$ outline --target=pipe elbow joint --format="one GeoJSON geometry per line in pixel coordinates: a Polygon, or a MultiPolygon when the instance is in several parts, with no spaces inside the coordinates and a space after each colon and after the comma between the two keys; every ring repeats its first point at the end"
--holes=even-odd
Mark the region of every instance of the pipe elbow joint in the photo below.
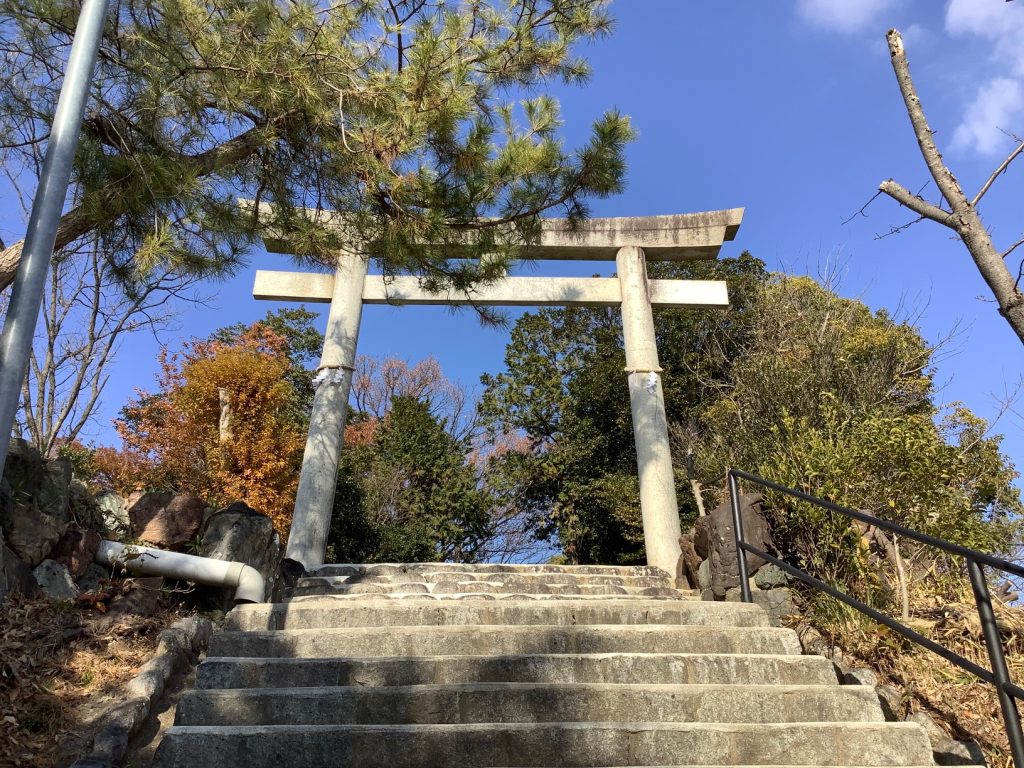
{"type": "Polygon", "coordinates": [[[243,564],[238,575],[237,587],[234,598],[235,604],[250,603],[262,603],[266,599],[264,578],[256,569],[248,565],[243,564]]]}

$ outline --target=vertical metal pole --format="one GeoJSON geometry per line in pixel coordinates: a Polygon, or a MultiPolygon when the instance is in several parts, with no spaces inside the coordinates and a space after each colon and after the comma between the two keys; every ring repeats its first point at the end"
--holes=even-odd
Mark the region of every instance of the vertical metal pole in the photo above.
{"type": "Polygon", "coordinates": [[[747,554],[742,545],[745,541],[743,529],[739,490],[737,478],[730,469],[728,476],[728,480],[737,553],[740,584],[741,600],[747,604],[753,601],[749,583],[747,560],[747,554]]]}
{"type": "Polygon", "coordinates": [[[671,575],[676,573],[681,555],[680,538],[681,534],[671,454],[652,311],[650,302],[644,251],[638,247],[622,247],[617,254],[616,261],[621,293],[621,308],[627,373],[638,468],[641,509],[647,562],[671,575]]]}
{"type": "Polygon", "coordinates": [[[19,405],[23,381],[26,374],[49,265],[66,196],[86,102],[89,94],[107,6],[107,0],[85,0],[81,10],[51,130],[43,166],[31,213],[0,342],[0,470],[4,464],[10,437],[19,405]]]}
{"type": "Polygon", "coordinates": [[[345,252],[339,255],[322,355],[316,379],[316,387],[285,558],[302,565],[307,573],[323,564],[333,509],[340,454],[342,448],[349,396],[362,310],[362,296],[368,261],[359,253],[345,252]]]}
{"type": "Polygon", "coordinates": [[[1015,768],[1024,768],[1024,737],[1016,701],[1005,689],[1005,685],[1011,682],[998,627],[995,618],[990,594],[984,572],[980,564],[972,559],[967,559],[967,565],[981,623],[982,630],[992,667],[993,681],[996,686],[1012,757],[1015,768]]]}

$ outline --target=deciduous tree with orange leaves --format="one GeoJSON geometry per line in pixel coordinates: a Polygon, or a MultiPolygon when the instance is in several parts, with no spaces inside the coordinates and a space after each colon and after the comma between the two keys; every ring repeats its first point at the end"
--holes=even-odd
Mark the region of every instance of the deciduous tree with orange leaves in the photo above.
{"type": "Polygon", "coordinates": [[[125,448],[117,455],[95,457],[114,486],[123,491],[139,486],[193,493],[217,505],[239,500],[271,517],[280,535],[287,536],[304,440],[302,429],[293,417],[297,392],[287,377],[291,364],[287,337],[258,322],[238,332],[231,340],[192,340],[178,353],[161,352],[157,394],[141,392],[124,409],[116,424],[125,448]]]}

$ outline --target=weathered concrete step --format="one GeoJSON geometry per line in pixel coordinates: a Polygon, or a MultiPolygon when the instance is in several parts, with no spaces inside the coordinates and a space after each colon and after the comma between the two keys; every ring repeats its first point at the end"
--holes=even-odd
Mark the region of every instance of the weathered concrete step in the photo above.
{"type": "Polygon", "coordinates": [[[766,627],[737,628],[681,625],[596,625],[574,626],[537,625],[517,627],[482,625],[471,626],[451,625],[440,632],[429,626],[365,627],[216,633],[211,640],[208,656],[291,657],[469,655],[641,652],[666,653],[801,653],[796,633],[789,629],[766,627]]]}
{"type": "Polygon", "coordinates": [[[501,723],[605,721],[714,723],[825,722],[880,722],[884,720],[876,692],[868,686],[627,685],[603,684],[476,683],[455,685],[421,685],[379,688],[351,687],[281,688],[190,691],[177,705],[175,725],[281,725],[501,723]]]}
{"type": "Polygon", "coordinates": [[[646,654],[612,653],[608,654],[559,654],[541,655],[396,657],[384,658],[325,658],[321,659],[209,657],[197,668],[196,687],[204,689],[339,686],[402,686],[422,684],[439,684],[523,682],[554,683],[628,683],[657,685],[662,683],[764,685],[838,685],[833,663],[822,657],[812,656],[757,654],[646,654]]]}
{"type": "Polygon", "coordinates": [[[646,576],[664,578],[670,578],[670,574],[655,567],[649,566],[552,565],[546,564],[475,564],[453,563],[414,563],[410,564],[330,564],[319,567],[309,575],[324,576],[376,575],[394,575],[430,572],[469,572],[481,574],[492,573],[523,574],[557,574],[623,576],[646,576]]]}
{"type": "Polygon", "coordinates": [[[328,595],[295,598],[287,603],[240,605],[228,614],[224,627],[233,630],[268,630],[366,626],[411,625],[556,625],[617,624],[628,625],[651,624],[681,624],[735,626],[768,626],[767,614],[758,606],[734,602],[667,601],[628,599],[614,599],[603,601],[489,601],[397,602],[382,610],[379,601],[351,601],[328,595]]]}
{"type": "Polygon", "coordinates": [[[405,584],[421,585],[426,584],[463,583],[514,584],[526,589],[537,584],[554,589],[587,586],[670,587],[675,587],[674,579],[662,576],[601,575],[556,573],[550,574],[522,573],[502,573],[467,571],[442,571],[434,572],[424,571],[398,574],[356,574],[344,576],[317,574],[303,578],[310,579],[328,579],[335,583],[378,585],[395,588],[405,584]]]}
{"type": "Polygon", "coordinates": [[[674,601],[695,601],[700,599],[696,591],[667,590],[663,593],[655,595],[593,594],[477,593],[436,594],[424,593],[384,593],[374,594],[358,593],[354,594],[344,593],[340,594],[330,588],[318,587],[296,592],[288,598],[287,602],[296,597],[301,598],[323,597],[328,596],[353,600],[366,600],[373,599],[392,602],[396,601],[449,602],[456,600],[486,600],[510,602],[553,602],[558,603],[568,600],[584,600],[599,601],[619,599],[674,601]]]}
{"type": "Polygon", "coordinates": [[[174,726],[167,730],[154,761],[155,768],[193,768],[198,765],[215,765],[221,768],[255,768],[270,767],[335,768],[338,764],[358,768],[467,768],[502,765],[517,768],[558,765],[572,767],[626,765],[666,766],[689,765],[756,765],[903,766],[931,764],[931,748],[923,729],[914,723],[813,723],[751,724],[609,723],[583,723],[351,726],[174,726]]]}
{"type": "Polygon", "coordinates": [[[430,583],[416,582],[368,583],[364,581],[351,582],[342,578],[328,577],[306,577],[298,580],[293,590],[293,595],[330,594],[421,594],[445,595],[462,594],[587,595],[614,596],[612,595],[675,597],[680,593],[666,581],[654,586],[623,586],[608,584],[560,584],[550,585],[540,582],[466,580],[462,581],[448,580],[430,583]]]}

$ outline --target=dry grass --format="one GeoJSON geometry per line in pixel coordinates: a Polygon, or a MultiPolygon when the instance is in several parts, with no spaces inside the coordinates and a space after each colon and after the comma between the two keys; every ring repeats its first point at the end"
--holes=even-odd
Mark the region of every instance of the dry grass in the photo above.
{"type": "Polygon", "coordinates": [[[100,621],[112,592],[101,596],[94,594],[75,602],[12,596],[0,608],[0,767],[42,768],[65,765],[73,761],[89,738],[89,725],[111,700],[118,697],[120,688],[155,651],[158,632],[178,617],[173,611],[163,610],[148,619],[133,615],[109,624],[100,621]]]}
{"type": "MultiPolygon", "coordinates": [[[[975,741],[980,745],[991,768],[1012,768],[1007,739],[995,688],[934,653],[912,643],[893,631],[827,597],[815,597],[812,612],[816,628],[847,653],[878,671],[883,679],[906,692],[904,715],[923,710],[932,715],[954,739],[975,741]]],[[[968,589],[947,599],[919,596],[914,600],[910,627],[986,669],[991,669],[973,599],[968,589]]],[[[996,606],[997,619],[1003,632],[1004,647],[1012,679],[1019,684],[1024,678],[1024,609],[1001,605],[996,606]]]]}

